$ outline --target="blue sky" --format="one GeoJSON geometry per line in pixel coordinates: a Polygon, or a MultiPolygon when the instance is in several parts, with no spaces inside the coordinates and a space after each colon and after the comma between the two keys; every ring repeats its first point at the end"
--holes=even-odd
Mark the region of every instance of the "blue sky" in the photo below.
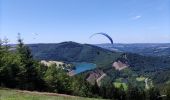
{"type": "Polygon", "coordinates": [[[66,41],[73,41],[83,43],[105,43],[109,42],[107,38],[99,35],[92,38],[89,38],[93,33],[104,32],[108,33],[113,39],[115,43],[170,43],[170,0],[0,0],[0,37],[2,38],[7,37],[10,41],[10,43],[16,43],[17,37],[17,33],[20,32],[23,38],[25,43],[56,43],[66,41]]]}

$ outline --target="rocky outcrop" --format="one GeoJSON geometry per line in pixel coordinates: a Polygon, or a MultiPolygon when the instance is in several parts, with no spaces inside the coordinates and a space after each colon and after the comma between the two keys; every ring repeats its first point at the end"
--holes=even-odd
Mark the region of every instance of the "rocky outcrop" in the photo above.
{"type": "Polygon", "coordinates": [[[99,82],[103,77],[103,76],[105,73],[101,70],[96,70],[91,72],[90,72],[86,80],[91,84],[94,85],[95,83],[96,82],[100,84],[99,82]]]}
{"type": "Polygon", "coordinates": [[[117,70],[119,70],[119,71],[124,69],[128,67],[129,65],[120,61],[115,61],[112,66],[117,70]]]}

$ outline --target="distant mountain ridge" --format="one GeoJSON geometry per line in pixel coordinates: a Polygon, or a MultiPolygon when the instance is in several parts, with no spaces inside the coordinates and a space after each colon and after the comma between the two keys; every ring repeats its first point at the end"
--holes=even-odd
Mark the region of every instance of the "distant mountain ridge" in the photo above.
{"type": "Polygon", "coordinates": [[[127,52],[134,53],[147,56],[166,56],[170,57],[170,43],[135,43],[131,44],[113,44],[115,45],[107,44],[97,44],[95,45],[109,50],[114,50],[122,52],[127,52]]]}

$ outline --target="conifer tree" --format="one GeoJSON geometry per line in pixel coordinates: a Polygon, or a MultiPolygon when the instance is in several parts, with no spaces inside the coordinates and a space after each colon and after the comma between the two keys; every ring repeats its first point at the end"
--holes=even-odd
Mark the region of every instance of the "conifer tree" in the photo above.
{"type": "Polygon", "coordinates": [[[18,86],[22,89],[33,90],[35,89],[38,90],[36,89],[40,90],[44,87],[40,85],[44,84],[40,82],[44,82],[41,80],[41,76],[40,78],[36,69],[35,63],[33,59],[33,55],[32,57],[31,52],[29,48],[25,45],[24,45],[23,41],[20,36],[20,34],[18,34],[18,38],[17,53],[19,55],[20,59],[20,71],[19,75],[20,81],[20,86],[18,86]]]}
{"type": "Polygon", "coordinates": [[[3,53],[2,44],[2,40],[0,38],[0,68],[2,65],[2,59],[3,53]]]}
{"type": "Polygon", "coordinates": [[[166,89],[166,100],[170,100],[170,85],[169,83],[166,89]]]}
{"type": "Polygon", "coordinates": [[[19,70],[18,68],[17,61],[17,57],[12,51],[11,53],[9,49],[10,47],[8,45],[8,39],[6,38],[5,37],[4,41],[1,41],[0,39],[0,81],[1,79],[0,83],[1,82],[0,84],[4,86],[13,88],[16,87],[17,82],[16,78],[17,80],[17,74],[19,70]],[[3,45],[1,44],[4,43],[3,45]]]}
{"type": "Polygon", "coordinates": [[[159,89],[155,88],[151,88],[149,91],[149,99],[152,100],[163,100],[159,97],[161,96],[160,93],[159,89]]]}

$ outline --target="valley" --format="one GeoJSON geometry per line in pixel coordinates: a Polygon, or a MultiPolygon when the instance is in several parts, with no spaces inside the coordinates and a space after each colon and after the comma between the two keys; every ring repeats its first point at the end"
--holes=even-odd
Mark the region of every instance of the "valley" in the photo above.
{"type": "MultiPolygon", "coordinates": [[[[108,81],[113,82],[117,82],[116,80],[120,78],[127,81],[118,81],[119,83],[126,84],[132,83],[147,89],[153,85],[160,85],[165,83],[170,79],[168,75],[166,79],[163,83],[157,83],[158,79],[155,79],[154,76],[157,73],[163,73],[163,70],[168,71],[169,71],[170,67],[170,58],[167,57],[169,56],[163,56],[155,55],[153,50],[148,47],[159,48],[163,46],[159,44],[141,44],[127,45],[127,46],[123,44],[119,45],[119,44],[114,45],[114,48],[122,47],[124,51],[108,50],[107,47],[109,45],[102,45],[103,47],[102,48],[93,45],[85,44],[81,44],[73,42],[62,42],[64,43],[54,44],[32,44],[28,45],[31,49],[35,59],[44,60],[57,60],[66,62],[71,63],[75,66],[75,69],[70,71],[70,76],[77,74],[77,75],[81,75],[85,78],[92,84],[96,82],[101,85],[108,81]],[[139,53],[140,51],[142,52],[147,46],[150,52],[151,53],[147,54],[143,53],[139,53]],[[153,84],[149,83],[151,85],[146,85],[148,77],[150,79],[148,80],[153,80],[153,84]],[[130,51],[132,46],[134,51],[130,51]],[[145,79],[142,79],[141,76],[146,77],[145,79]],[[44,48],[49,48],[47,49],[42,49],[44,48]],[[106,49],[103,49],[104,46],[106,49]],[[148,56],[151,55],[152,53],[152,56],[148,56]]],[[[167,53],[167,51],[163,52],[161,51],[162,55],[167,53]]],[[[164,45],[169,46],[169,44],[163,44],[164,47],[164,45]]]]}

